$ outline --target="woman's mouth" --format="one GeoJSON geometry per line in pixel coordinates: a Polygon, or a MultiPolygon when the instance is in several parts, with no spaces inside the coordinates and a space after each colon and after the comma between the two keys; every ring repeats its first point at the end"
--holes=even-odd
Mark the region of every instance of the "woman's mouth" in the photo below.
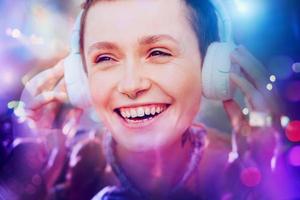
{"type": "Polygon", "coordinates": [[[124,107],[118,108],[114,110],[126,123],[131,124],[139,124],[141,125],[149,122],[152,121],[160,115],[168,108],[170,104],[149,104],[151,105],[136,106],[128,107],[124,107]]]}

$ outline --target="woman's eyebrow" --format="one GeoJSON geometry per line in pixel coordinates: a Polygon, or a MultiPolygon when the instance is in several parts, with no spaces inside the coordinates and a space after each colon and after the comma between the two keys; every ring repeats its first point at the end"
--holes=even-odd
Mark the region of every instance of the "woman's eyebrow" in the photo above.
{"type": "Polygon", "coordinates": [[[90,46],[89,46],[88,50],[88,54],[89,54],[95,50],[101,50],[99,49],[108,50],[114,50],[118,49],[118,46],[113,43],[109,42],[97,42],[95,43],[90,46]]]}
{"type": "Polygon", "coordinates": [[[163,40],[169,40],[177,44],[179,43],[175,38],[170,35],[165,34],[161,34],[159,35],[153,35],[142,37],[139,41],[140,44],[143,45],[147,45],[156,43],[163,40]]]}

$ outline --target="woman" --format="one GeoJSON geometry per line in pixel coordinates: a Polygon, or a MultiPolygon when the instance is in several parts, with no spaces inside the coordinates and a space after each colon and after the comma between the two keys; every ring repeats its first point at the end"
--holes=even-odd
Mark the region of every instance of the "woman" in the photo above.
{"type": "MultiPolygon", "coordinates": [[[[87,0],[84,6],[81,29],[80,42],[82,60],[88,77],[89,87],[93,106],[107,130],[102,136],[104,150],[107,162],[113,169],[114,173],[107,169],[103,175],[103,185],[113,185],[113,187],[106,187],[99,192],[95,199],[117,198],[142,199],[218,199],[227,197],[238,198],[252,197],[253,198],[270,197],[269,194],[259,194],[265,183],[260,181],[265,168],[258,170],[256,182],[248,188],[240,183],[241,162],[244,168],[253,167],[258,163],[269,163],[270,155],[260,160],[259,151],[253,154],[247,148],[239,149],[240,157],[232,164],[227,163],[230,150],[230,139],[216,131],[200,125],[193,125],[194,119],[198,112],[201,101],[201,67],[208,45],[218,39],[216,20],[213,8],[208,0],[197,3],[188,0],[124,1],[87,0]]],[[[60,62],[57,66],[29,82],[27,87],[34,97],[27,101],[34,117],[42,110],[50,113],[47,117],[33,118],[35,122],[43,120],[46,127],[51,127],[56,112],[54,108],[62,102],[67,102],[67,97],[63,79],[57,84],[63,76],[63,62],[60,62]],[[36,82],[51,71],[51,76],[41,82],[36,82]]],[[[243,47],[239,47],[231,55],[232,63],[238,64],[242,69],[242,74],[231,73],[230,79],[245,95],[254,111],[269,112],[264,96],[265,78],[257,77],[265,73],[263,67],[243,47]]],[[[222,102],[235,131],[248,135],[250,128],[238,105],[234,100],[222,102]]],[[[248,142],[259,135],[259,129],[247,138],[239,134],[240,144],[252,145],[248,142]]],[[[269,141],[273,151],[273,138],[262,141],[269,141]]]]}

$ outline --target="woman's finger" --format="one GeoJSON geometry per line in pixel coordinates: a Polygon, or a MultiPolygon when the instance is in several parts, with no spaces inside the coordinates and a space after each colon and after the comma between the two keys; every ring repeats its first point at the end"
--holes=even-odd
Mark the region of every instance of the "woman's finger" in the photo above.
{"type": "Polygon", "coordinates": [[[231,59],[234,64],[238,64],[241,68],[241,70],[244,74],[245,76],[256,88],[262,92],[265,92],[264,89],[268,83],[267,78],[268,74],[267,71],[261,63],[249,52],[242,46],[241,46],[231,53],[231,59]]]}
{"type": "Polygon", "coordinates": [[[45,91],[49,91],[53,89],[64,76],[64,68],[63,61],[60,61],[58,64],[44,71],[43,71],[35,76],[30,80],[26,83],[25,88],[32,96],[35,96],[45,91]]]}
{"type": "Polygon", "coordinates": [[[58,83],[53,90],[55,92],[60,92],[68,94],[67,93],[67,92],[65,80],[63,77],[58,83]]]}
{"type": "Polygon", "coordinates": [[[250,127],[246,118],[243,114],[239,105],[235,100],[226,100],[228,101],[223,101],[223,105],[224,109],[228,116],[230,120],[233,130],[238,133],[242,133],[244,135],[248,135],[250,132],[250,127]]]}
{"type": "Polygon", "coordinates": [[[241,123],[241,122],[245,120],[240,108],[240,106],[233,100],[228,100],[223,102],[223,106],[230,120],[232,126],[236,131],[238,128],[238,127],[241,123]]]}
{"type": "Polygon", "coordinates": [[[51,102],[60,102],[60,104],[66,103],[68,102],[68,98],[66,93],[64,92],[47,91],[40,94],[35,97],[25,105],[25,109],[34,110],[36,110],[42,107],[51,102]]]}
{"type": "Polygon", "coordinates": [[[231,57],[233,64],[237,64],[241,68],[242,74],[258,91],[261,95],[256,95],[258,99],[258,101],[267,102],[267,110],[272,112],[273,117],[281,115],[280,114],[280,110],[281,110],[279,106],[280,105],[278,96],[279,96],[276,88],[272,85],[270,85],[268,78],[268,74],[269,74],[265,68],[245,47],[241,46],[240,45],[231,55],[231,57]],[[269,85],[269,88],[267,88],[267,85],[269,85]]]}
{"type": "Polygon", "coordinates": [[[246,99],[246,100],[249,104],[250,108],[250,110],[255,111],[253,110],[257,111],[268,112],[269,110],[263,96],[260,93],[249,81],[242,76],[233,73],[230,74],[230,79],[241,91],[244,95],[246,99]]]}
{"type": "Polygon", "coordinates": [[[35,125],[30,127],[36,129],[43,131],[41,130],[43,129],[49,129],[53,128],[55,120],[57,117],[57,113],[61,107],[61,103],[52,101],[40,108],[33,111],[31,111],[31,115],[27,115],[27,119],[31,120],[31,124],[33,124],[35,125]]]}

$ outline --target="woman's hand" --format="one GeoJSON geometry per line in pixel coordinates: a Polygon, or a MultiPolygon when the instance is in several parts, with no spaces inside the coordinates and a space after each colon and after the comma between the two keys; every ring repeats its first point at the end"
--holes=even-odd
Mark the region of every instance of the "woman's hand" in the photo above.
{"type": "MultiPolygon", "coordinates": [[[[245,97],[245,101],[248,108],[250,116],[255,113],[262,117],[261,119],[268,116],[272,117],[276,116],[279,112],[276,95],[276,89],[274,88],[270,91],[265,87],[269,84],[268,79],[268,73],[264,66],[252,55],[242,46],[240,46],[231,54],[231,58],[232,64],[239,66],[241,72],[231,72],[230,79],[237,87],[242,93],[245,97]]],[[[244,123],[245,118],[239,106],[235,100],[223,101],[224,107],[232,122],[232,127],[239,131],[240,125],[244,123]]]]}
{"type": "Polygon", "coordinates": [[[276,134],[271,125],[271,120],[277,116],[279,112],[276,96],[275,87],[270,92],[266,87],[268,83],[268,73],[264,66],[252,55],[243,47],[239,46],[231,55],[232,64],[240,66],[240,72],[232,72],[230,75],[230,79],[244,95],[246,104],[249,110],[249,121],[243,113],[238,103],[234,100],[223,101],[224,108],[230,119],[234,133],[237,133],[237,137],[238,146],[244,148],[238,150],[244,152],[248,150],[247,148],[252,148],[258,145],[266,148],[263,152],[267,151],[271,154],[273,153],[276,143],[276,134]]]}
{"type": "MultiPolygon", "coordinates": [[[[39,130],[44,129],[49,129],[54,128],[54,124],[57,120],[62,109],[62,106],[69,103],[68,96],[66,91],[66,87],[64,79],[64,60],[62,60],[53,67],[41,72],[28,81],[25,85],[25,88],[22,93],[21,100],[25,103],[26,117],[27,121],[31,124],[31,128],[34,128],[39,130]]],[[[81,110],[76,108],[72,108],[69,112],[73,113],[68,120],[74,123],[79,120],[81,114],[81,110]]],[[[62,121],[66,121],[63,118],[62,121]]],[[[61,126],[56,128],[62,128],[61,126]]]]}

